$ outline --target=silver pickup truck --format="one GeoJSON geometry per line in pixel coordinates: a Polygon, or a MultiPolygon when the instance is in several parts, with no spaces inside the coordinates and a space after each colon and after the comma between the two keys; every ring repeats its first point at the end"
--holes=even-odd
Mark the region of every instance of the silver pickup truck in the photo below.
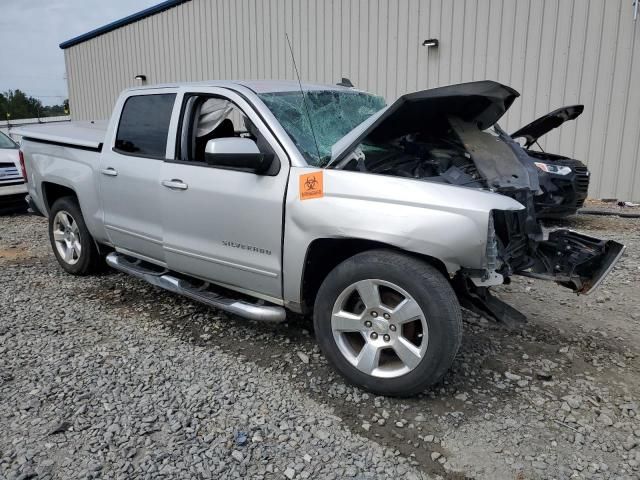
{"type": "Polygon", "coordinates": [[[583,294],[594,290],[621,256],[624,246],[566,230],[542,231],[532,204],[540,190],[536,169],[523,159],[527,153],[496,124],[519,94],[509,87],[487,80],[406,94],[388,107],[382,98],[353,88],[274,81],[217,81],[128,89],[120,95],[109,123],[92,122],[28,128],[21,131],[30,207],[48,218],[51,244],[61,267],[71,274],[84,275],[96,270],[103,263],[166,289],[250,319],[276,322],[285,320],[286,310],[312,315],[317,341],[331,364],[350,381],[380,395],[412,395],[439,380],[449,368],[462,340],[461,305],[511,325],[524,321],[522,314],[490,294],[490,286],[507,283],[514,274],[549,280],[583,294]]]}

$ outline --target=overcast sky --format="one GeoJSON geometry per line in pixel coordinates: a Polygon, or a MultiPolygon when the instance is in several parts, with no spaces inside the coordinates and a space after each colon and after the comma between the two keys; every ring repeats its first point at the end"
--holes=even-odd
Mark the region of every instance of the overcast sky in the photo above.
{"type": "Polygon", "coordinates": [[[0,93],[10,89],[20,89],[33,96],[40,98],[44,104],[56,104],[67,98],[67,90],[63,52],[58,46],[62,42],[106,24],[161,2],[163,0],[0,0],[2,11],[0,15],[0,93]]]}

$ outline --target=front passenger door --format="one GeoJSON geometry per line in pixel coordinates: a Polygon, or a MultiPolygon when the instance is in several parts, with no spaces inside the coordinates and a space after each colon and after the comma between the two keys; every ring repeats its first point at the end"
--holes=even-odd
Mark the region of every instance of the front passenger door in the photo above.
{"type": "Polygon", "coordinates": [[[164,162],[161,178],[162,198],[164,255],[170,269],[230,287],[272,301],[280,301],[282,297],[282,266],[283,204],[289,167],[289,162],[283,150],[259,117],[244,99],[227,89],[210,88],[197,93],[185,94],[183,104],[182,132],[179,136],[176,160],[164,162]],[[230,164],[222,168],[207,164],[203,156],[203,145],[211,138],[247,136],[255,137],[260,148],[271,150],[275,155],[275,168],[263,176],[233,168],[233,155],[230,155],[230,164]],[[202,111],[206,102],[211,106],[206,112],[202,111]]]}

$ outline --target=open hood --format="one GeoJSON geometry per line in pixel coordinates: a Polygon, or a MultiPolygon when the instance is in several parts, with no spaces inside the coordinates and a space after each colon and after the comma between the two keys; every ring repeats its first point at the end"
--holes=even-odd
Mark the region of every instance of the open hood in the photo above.
{"type": "Polygon", "coordinates": [[[584,105],[574,105],[559,108],[535,120],[512,134],[511,137],[515,139],[521,137],[525,139],[525,147],[528,148],[536,142],[541,137],[550,131],[558,127],[568,120],[572,120],[581,115],[584,109],[584,105]]]}
{"type": "Polygon", "coordinates": [[[416,123],[427,123],[443,116],[453,116],[474,124],[482,131],[495,124],[504,114],[519,95],[514,89],[493,81],[477,81],[420,91],[402,96],[391,105],[367,120],[346,135],[333,146],[330,164],[337,164],[359,145],[366,137],[369,143],[380,143],[399,136],[411,130],[416,123]]]}

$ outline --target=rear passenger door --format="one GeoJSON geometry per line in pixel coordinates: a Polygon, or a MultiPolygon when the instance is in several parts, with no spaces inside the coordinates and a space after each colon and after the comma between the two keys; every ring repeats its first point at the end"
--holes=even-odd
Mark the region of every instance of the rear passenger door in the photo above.
{"type": "Polygon", "coordinates": [[[162,212],[160,204],[160,175],[166,154],[168,134],[176,95],[175,90],[158,89],[142,94],[133,93],[124,99],[119,120],[111,133],[112,145],[103,147],[99,172],[99,185],[104,215],[105,229],[116,250],[164,265],[164,254],[162,246],[162,212]]]}

